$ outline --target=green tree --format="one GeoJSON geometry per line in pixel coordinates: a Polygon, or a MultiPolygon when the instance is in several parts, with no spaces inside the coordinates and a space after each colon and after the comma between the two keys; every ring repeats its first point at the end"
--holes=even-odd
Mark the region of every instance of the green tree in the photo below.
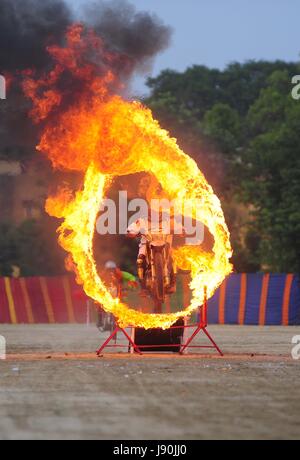
{"type": "Polygon", "coordinates": [[[292,75],[300,73],[298,63],[251,61],[243,64],[232,62],[224,71],[209,69],[204,66],[193,66],[182,73],[167,70],[147,82],[152,92],[146,101],[160,121],[178,140],[181,147],[194,158],[222,200],[225,215],[232,237],[235,267],[239,270],[252,271],[267,269],[276,271],[297,270],[300,261],[298,246],[298,219],[297,202],[299,195],[298,130],[300,105],[290,97],[292,75]]]}
{"type": "Polygon", "coordinates": [[[261,92],[260,96],[250,110],[247,118],[250,132],[253,136],[245,152],[243,167],[243,179],[241,183],[244,202],[252,204],[252,217],[251,226],[260,235],[259,254],[262,267],[266,269],[280,272],[293,271],[300,272],[300,212],[299,208],[300,194],[300,104],[291,97],[290,75],[285,71],[275,71],[268,80],[269,86],[261,92]]]}
{"type": "Polygon", "coordinates": [[[10,223],[2,223],[0,227],[0,276],[11,276],[12,272],[12,265],[19,266],[21,272],[21,276],[46,276],[57,275],[65,272],[64,265],[64,259],[65,255],[58,245],[56,235],[56,231],[57,222],[49,218],[46,218],[41,221],[27,220],[17,227],[10,223]]]}
{"type": "Polygon", "coordinates": [[[215,144],[221,149],[221,151],[227,154],[234,153],[239,146],[241,138],[241,121],[238,112],[227,104],[221,103],[217,103],[209,110],[205,114],[202,125],[203,133],[214,140],[215,144]]]}

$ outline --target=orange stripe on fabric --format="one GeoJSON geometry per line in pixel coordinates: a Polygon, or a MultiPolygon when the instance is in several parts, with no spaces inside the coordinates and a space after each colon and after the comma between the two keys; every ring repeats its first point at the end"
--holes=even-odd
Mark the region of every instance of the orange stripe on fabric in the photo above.
{"type": "Polygon", "coordinates": [[[39,277],[39,279],[43,296],[46,309],[48,317],[49,323],[55,323],[53,309],[49,294],[47,285],[46,278],[42,277],[39,277]]]}
{"type": "Polygon", "coordinates": [[[266,308],[268,292],[270,275],[268,274],[264,274],[262,284],[261,294],[259,310],[259,325],[264,327],[265,323],[266,313],[266,308]]]}
{"type": "Polygon", "coordinates": [[[64,276],[62,280],[63,280],[63,285],[65,296],[67,309],[69,322],[71,323],[75,323],[76,322],[74,312],[73,302],[72,299],[70,286],[69,282],[69,278],[66,276],[64,276]]]}
{"type": "Polygon", "coordinates": [[[13,324],[17,324],[17,318],[14,301],[11,288],[10,279],[6,277],[4,279],[5,285],[5,289],[8,301],[10,317],[12,325],[13,324]]]}
{"type": "Polygon", "coordinates": [[[244,272],[241,276],[240,296],[239,311],[239,316],[238,321],[240,325],[244,325],[245,315],[246,300],[247,288],[247,276],[244,272]]]}
{"type": "Polygon", "coordinates": [[[226,290],[226,278],[223,283],[222,283],[220,287],[219,300],[219,324],[225,324],[225,308],[226,290]]]}
{"type": "Polygon", "coordinates": [[[26,281],[24,278],[20,278],[19,280],[23,296],[24,300],[25,307],[28,320],[28,321],[30,324],[34,324],[34,318],[32,306],[27,288],[26,281]]]}
{"type": "Polygon", "coordinates": [[[284,292],[283,298],[282,311],[282,325],[289,325],[289,310],[290,298],[291,288],[293,280],[294,275],[292,274],[287,274],[286,276],[284,292]]]}

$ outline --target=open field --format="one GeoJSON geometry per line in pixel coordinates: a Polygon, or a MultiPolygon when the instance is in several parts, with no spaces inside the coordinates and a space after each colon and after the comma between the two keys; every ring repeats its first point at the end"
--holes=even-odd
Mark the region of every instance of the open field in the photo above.
{"type": "Polygon", "coordinates": [[[7,340],[7,361],[0,361],[0,439],[155,439],[260,438],[300,438],[300,362],[291,358],[291,337],[300,333],[300,327],[209,326],[209,330],[214,336],[226,355],[223,359],[213,352],[208,354],[134,356],[123,353],[107,353],[97,359],[94,352],[106,334],[99,334],[96,328],[76,325],[52,325],[12,326],[0,325],[0,332],[7,340]]]}

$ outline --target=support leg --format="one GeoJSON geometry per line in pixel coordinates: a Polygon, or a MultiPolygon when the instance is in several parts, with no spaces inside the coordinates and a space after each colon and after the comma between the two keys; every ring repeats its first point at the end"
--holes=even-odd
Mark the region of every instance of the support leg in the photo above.
{"type": "Polygon", "coordinates": [[[96,354],[99,356],[112,339],[114,339],[119,331],[123,333],[129,342],[129,343],[138,354],[142,355],[142,353],[141,352],[132,339],[128,334],[125,329],[121,328],[118,326],[116,326],[116,327],[112,333],[97,351],[96,354]]]}
{"type": "Polygon", "coordinates": [[[139,349],[129,335],[126,331],[126,330],[122,328],[123,329],[120,329],[126,337],[131,345],[138,354],[142,355],[141,351],[139,349]]]}
{"type": "Polygon", "coordinates": [[[223,352],[221,350],[211,336],[206,329],[207,328],[203,328],[203,330],[206,335],[213,345],[216,350],[218,351],[221,356],[224,356],[223,352]]]}
{"type": "Polygon", "coordinates": [[[119,327],[117,326],[112,333],[103,344],[97,351],[96,353],[98,356],[100,355],[102,351],[115,336],[117,333],[119,329],[119,327]]]}
{"type": "Polygon", "coordinates": [[[193,333],[186,343],[185,344],[180,351],[180,355],[181,353],[182,355],[185,350],[187,348],[194,338],[198,333],[201,329],[201,327],[197,327],[197,328],[193,333]]]}

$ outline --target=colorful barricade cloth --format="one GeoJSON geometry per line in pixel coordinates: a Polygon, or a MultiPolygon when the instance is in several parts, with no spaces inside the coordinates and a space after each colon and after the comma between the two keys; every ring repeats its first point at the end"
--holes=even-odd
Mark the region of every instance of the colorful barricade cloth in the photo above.
{"type": "MultiPolygon", "coordinates": [[[[208,323],[213,324],[254,325],[300,325],[300,280],[297,274],[231,274],[223,283],[208,302],[208,323]]],[[[59,277],[0,278],[0,323],[14,324],[55,323],[86,323],[87,297],[72,276],[61,276],[59,277]]],[[[167,305],[169,311],[175,311],[188,306],[191,295],[188,284],[188,278],[184,276],[178,276],[178,289],[176,294],[172,296],[167,305]]],[[[137,292],[135,302],[140,302],[137,292]]]]}

